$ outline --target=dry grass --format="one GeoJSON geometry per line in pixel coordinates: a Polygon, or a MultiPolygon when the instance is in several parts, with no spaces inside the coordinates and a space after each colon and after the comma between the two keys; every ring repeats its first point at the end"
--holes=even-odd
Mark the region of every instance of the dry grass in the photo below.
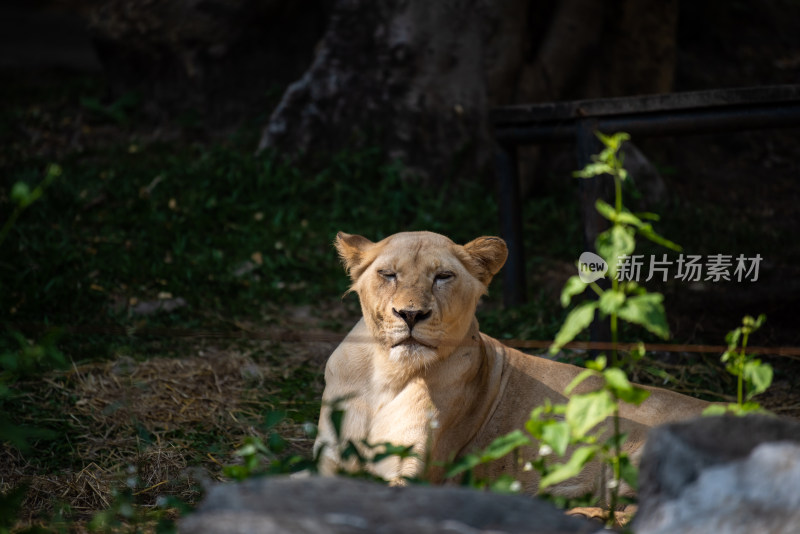
{"type": "MultiPolygon", "coordinates": [[[[56,457],[61,453],[43,451],[40,444],[25,457],[10,446],[0,446],[0,492],[24,482],[29,485],[20,525],[30,525],[52,516],[58,508],[66,506],[78,521],[69,531],[83,532],[86,520],[112,504],[115,488],[131,487],[136,503],[147,509],[155,506],[157,497],[171,495],[191,504],[198,500],[204,483],[222,479],[222,466],[239,461],[233,453],[245,436],[265,437],[265,430],[259,426],[264,414],[271,411],[291,412],[294,399],[277,397],[295,367],[308,364],[321,372],[330,344],[294,343],[289,347],[255,345],[221,348],[202,346],[187,347],[188,356],[177,358],[152,357],[141,362],[124,355],[112,361],[79,365],[66,372],[55,372],[20,385],[23,398],[31,424],[67,419],[72,430],[69,435],[69,458],[56,457]],[[289,352],[289,358],[264,357],[265,352],[276,356],[289,352]]],[[[308,454],[312,442],[299,424],[286,419],[273,429],[287,440],[292,453],[308,454]]],[[[306,387],[321,389],[321,380],[306,387]]]]}

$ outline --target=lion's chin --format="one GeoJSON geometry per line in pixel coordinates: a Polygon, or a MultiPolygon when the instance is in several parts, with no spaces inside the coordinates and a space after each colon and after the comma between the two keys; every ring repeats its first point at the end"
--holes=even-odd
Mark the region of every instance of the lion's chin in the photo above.
{"type": "Polygon", "coordinates": [[[411,340],[411,341],[400,343],[390,348],[389,355],[390,361],[416,368],[420,368],[426,366],[437,359],[437,353],[435,349],[427,345],[411,340]]]}

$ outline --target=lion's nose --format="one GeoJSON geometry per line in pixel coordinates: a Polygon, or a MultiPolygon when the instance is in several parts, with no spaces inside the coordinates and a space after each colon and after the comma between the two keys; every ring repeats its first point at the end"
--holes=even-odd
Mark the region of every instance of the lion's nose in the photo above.
{"type": "Polygon", "coordinates": [[[397,310],[392,307],[393,314],[402,319],[408,326],[409,330],[413,329],[414,325],[421,321],[425,320],[431,316],[431,310],[426,311],[411,309],[407,309],[397,310]]]}

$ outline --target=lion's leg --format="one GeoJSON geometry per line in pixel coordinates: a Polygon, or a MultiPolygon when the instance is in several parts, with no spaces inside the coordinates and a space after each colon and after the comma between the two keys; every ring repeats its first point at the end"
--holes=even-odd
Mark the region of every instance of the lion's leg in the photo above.
{"type": "Polygon", "coordinates": [[[352,472],[358,469],[357,463],[353,460],[344,463],[340,457],[343,450],[351,440],[358,446],[361,440],[367,431],[368,418],[367,403],[361,398],[343,396],[333,401],[323,399],[318,428],[318,434],[314,444],[313,451],[315,457],[319,454],[318,467],[320,474],[328,476],[336,474],[339,469],[352,472]],[[343,410],[343,416],[339,428],[335,428],[332,418],[334,408],[343,410]]]}
{"type": "MultiPolygon", "coordinates": [[[[391,456],[375,464],[372,470],[384,479],[395,482],[407,478],[418,478],[424,475],[426,458],[434,429],[435,411],[429,408],[430,402],[423,394],[424,390],[414,391],[415,388],[409,388],[400,395],[387,404],[385,410],[378,413],[373,421],[369,437],[369,444],[381,446],[385,444],[403,447],[412,447],[410,457],[391,456]]],[[[384,452],[379,446],[375,453],[384,452]]]]}
{"type": "Polygon", "coordinates": [[[395,456],[383,460],[373,465],[373,470],[375,474],[388,481],[393,485],[406,485],[408,479],[414,479],[420,477],[424,471],[424,462],[419,458],[400,458],[395,456]]]}

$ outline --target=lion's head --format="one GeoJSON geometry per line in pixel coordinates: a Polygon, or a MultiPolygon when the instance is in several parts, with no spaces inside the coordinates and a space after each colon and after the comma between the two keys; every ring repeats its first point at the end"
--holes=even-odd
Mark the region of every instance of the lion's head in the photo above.
{"type": "Polygon", "coordinates": [[[464,339],[473,321],[476,306],[492,278],[502,268],[507,256],[507,247],[502,239],[495,237],[480,237],[462,246],[441,235],[429,232],[414,232],[398,233],[375,243],[363,237],[339,232],[335,245],[353,283],[350,289],[358,293],[365,322],[370,332],[391,361],[413,368],[421,368],[438,359],[446,358],[464,339]]]}

